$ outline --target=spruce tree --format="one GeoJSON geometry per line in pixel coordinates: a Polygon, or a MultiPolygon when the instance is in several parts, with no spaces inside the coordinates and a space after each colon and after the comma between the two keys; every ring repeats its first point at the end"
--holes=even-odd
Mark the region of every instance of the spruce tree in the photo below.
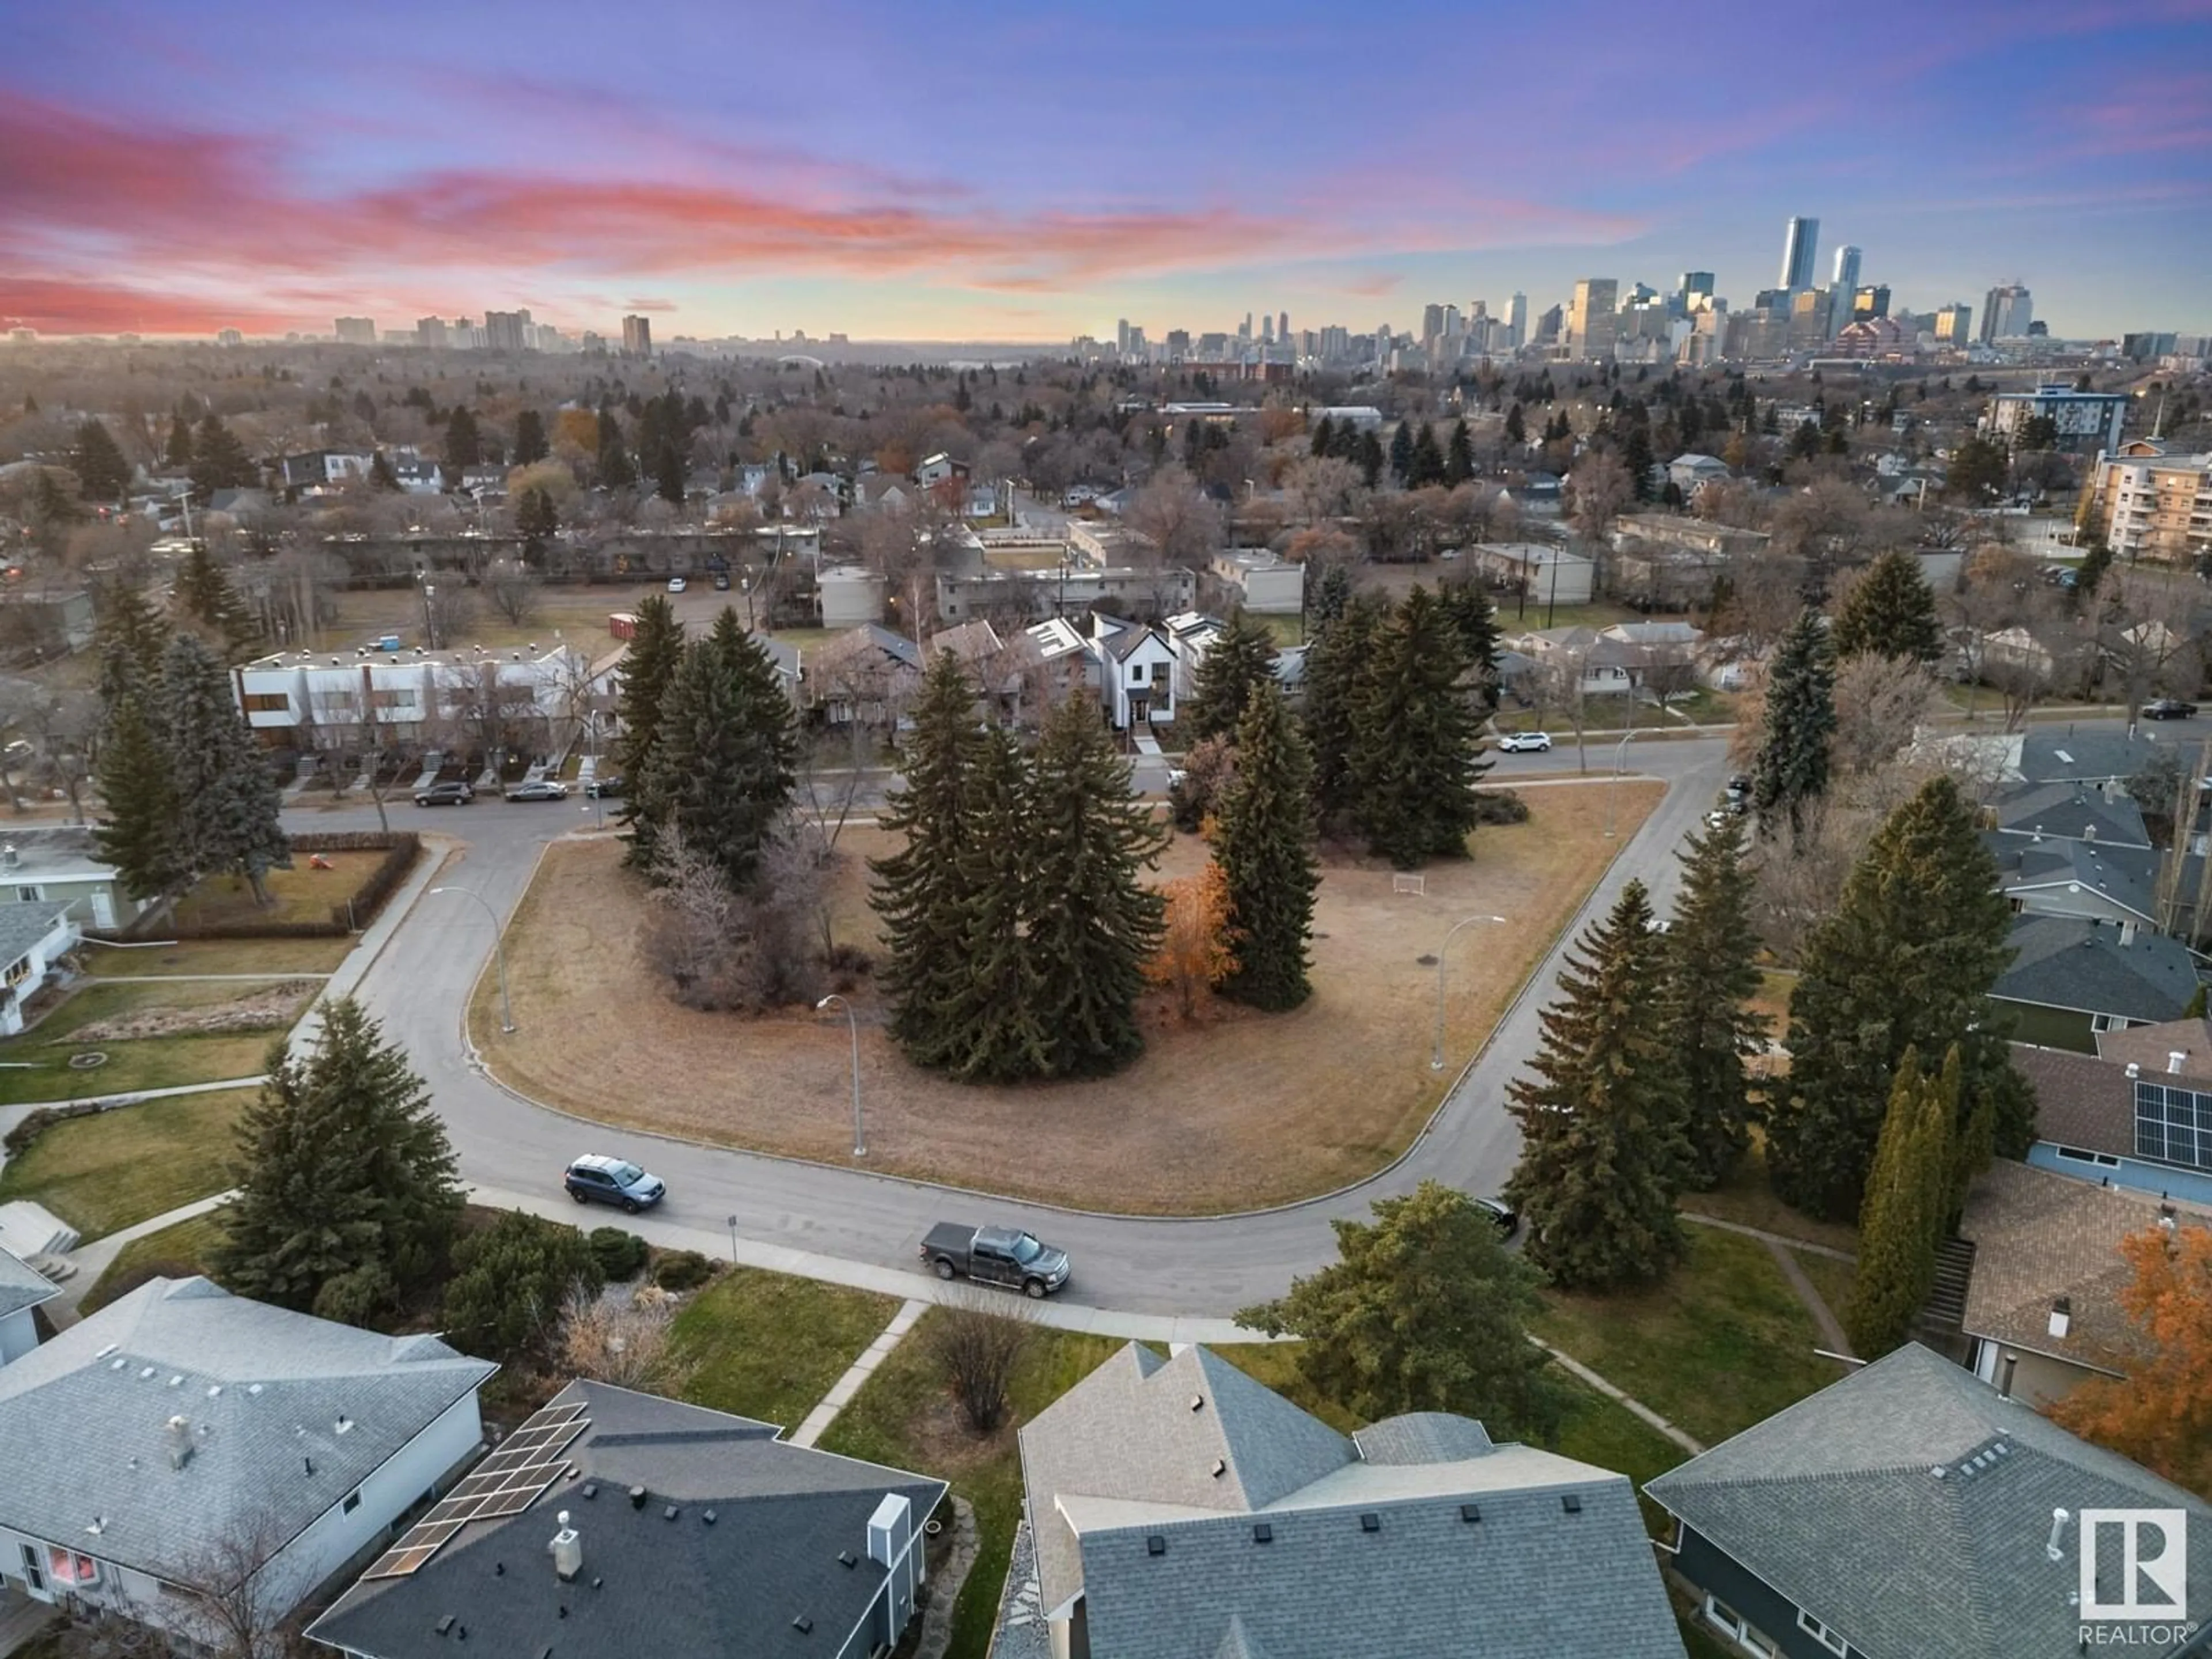
{"type": "Polygon", "coordinates": [[[1960,1054],[1954,1046],[1939,1077],[1923,1074],[1917,1048],[1908,1046],[1895,1071],[1870,1170],[1861,1219],[1857,1267],[1844,1322],[1857,1358],[1874,1360],[1904,1343],[1933,1288],[1937,1252],[1946,1229],[1945,1199],[1960,1086],[1960,1054]]]}
{"type": "Polygon", "coordinates": [[[1465,418],[1462,416],[1455,422],[1446,449],[1443,480],[1446,485],[1455,487],[1472,479],[1475,471],[1470,434],[1465,418]]]}
{"type": "Polygon", "coordinates": [[[1378,434],[1371,428],[1358,434],[1352,459],[1360,469],[1364,484],[1370,490],[1378,488],[1385,461],[1384,451],[1378,434]]]}
{"type": "Polygon", "coordinates": [[[688,647],[659,713],[659,731],[640,799],[654,816],[642,840],[654,841],[671,830],[680,830],[686,846],[714,862],[734,892],[744,893],[754,881],[763,851],[790,803],[795,780],[796,743],[792,709],[770,659],[731,608],[725,607],[707,637],[688,647]]]}
{"type": "Polygon", "coordinates": [[[121,499],[127,490],[132,470],[103,423],[98,418],[88,417],[79,424],[70,456],[70,466],[77,475],[84,497],[108,503],[121,499]]]}
{"type": "Polygon", "coordinates": [[[611,411],[602,408],[599,416],[598,449],[599,482],[609,489],[626,489],[636,483],[636,473],[623,437],[621,427],[611,411]]]}
{"type": "Polygon", "coordinates": [[[215,561],[205,540],[195,540],[177,576],[175,597],[185,617],[200,624],[227,659],[236,658],[256,632],[251,614],[231,581],[228,573],[215,561]]]}
{"type": "Polygon", "coordinates": [[[386,493],[399,493],[403,487],[387,455],[380,448],[374,454],[368,477],[368,482],[373,490],[386,493]]]}
{"type": "Polygon", "coordinates": [[[1980,841],[1973,810],[1948,776],[1935,777],[1879,827],[1847,880],[1837,908],[1811,930],[1790,1008],[1789,1087],[1771,1103],[1766,1149],[1776,1191],[1807,1212],[1846,1222],[1856,1216],[1891,1079],[1908,1047],[1931,1054],[1958,1046],[1963,1060],[1960,1111],[1970,1121],[1987,1100],[1995,1144],[2018,1145],[2022,1102],[1987,994],[2010,957],[2008,902],[1998,887],[1996,861],[1980,841]]]}
{"type": "Polygon", "coordinates": [[[1794,831],[1802,828],[1805,803],[1825,793],[1829,781],[1830,743],[1837,724],[1833,699],[1833,661],[1823,619],[1815,610],[1805,608],[1779,645],[1766,691],[1763,735],[1753,770],[1753,802],[1767,832],[1785,817],[1794,831]]]}
{"type": "Polygon", "coordinates": [[[546,458],[550,452],[543,416],[537,410],[524,410],[517,416],[513,455],[514,466],[524,467],[546,458]]]}
{"type": "Polygon", "coordinates": [[[532,486],[525,490],[516,507],[516,525],[518,532],[525,538],[527,550],[532,554],[537,554],[558,530],[558,513],[549,492],[541,486],[532,486]]]}
{"type": "Polygon", "coordinates": [[[172,639],[163,657],[159,740],[167,752],[177,820],[177,842],[182,863],[197,876],[220,874],[243,878],[250,883],[257,902],[266,904],[265,875],[270,868],[290,868],[289,843],[279,823],[282,792],[233,695],[230,677],[223,664],[204,643],[190,634],[172,639]]]}
{"type": "Polygon", "coordinates": [[[157,681],[170,630],[135,585],[118,577],[101,585],[95,591],[94,648],[100,659],[99,694],[104,712],[111,717],[124,698],[135,693],[143,694],[157,681]]]}
{"type": "Polygon", "coordinates": [[[474,413],[465,406],[458,406],[450,412],[444,439],[443,457],[452,483],[458,485],[462,470],[480,465],[483,453],[481,435],[474,413]]]}
{"type": "Polygon", "coordinates": [[[1402,483],[1407,482],[1413,453],[1413,437],[1411,422],[1402,420],[1396,425],[1389,451],[1389,465],[1393,477],[1402,483]]]}
{"type": "Polygon", "coordinates": [[[1542,1012],[1543,1045],[1530,1064],[1534,1075],[1508,1084],[1509,1109],[1523,1133],[1522,1156],[1504,1193],[1528,1225],[1528,1254],[1558,1285],[1572,1289],[1604,1289],[1659,1277],[1686,1249],[1674,1204],[1690,1152],[1684,1134],[1684,1080],[1671,1047],[1662,984],[1666,964],[1645,889],[1632,879],[1607,917],[1588,929],[1559,975],[1559,996],[1542,1012]]]}
{"type": "Polygon", "coordinates": [[[1310,445],[1310,454],[1316,459],[1328,456],[1332,451],[1334,437],[1332,418],[1324,414],[1314,427],[1310,445]]]}
{"type": "Polygon", "coordinates": [[[1462,576],[1448,579],[1438,586],[1438,600],[1456,629],[1479,690],[1479,699],[1486,713],[1494,714],[1500,700],[1501,684],[1498,665],[1503,647],[1503,636],[1493,603],[1483,587],[1471,578],[1462,576]]]}
{"type": "Polygon", "coordinates": [[[927,668],[905,746],[902,787],[891,791],[878,820],[897,850],[870,863],[875,883],[870,898],[882,922],[886,958],[878,974],[891,1006],[890,1034],[915,1064],[939,1068],[952,1065],[965,1054],[965,1030],[955,1030],[951,1016],[965,1006],[972,967],[967,957],[967,878],[977,867],[967,852],[973,829],[968,807],[984,743],[975,686],[957,657],[940,651],[927,668]]]}
{"type": "Polygon", "coordinates": [[[1142,1050],[1135,1006],[1145,986],[1144,968],[1158,947],[1163,930],[1164,901],[1143,878],[1168,839],[1146,804],[1131,796],[1129,763],[1116,751],[1099,708],[1087,697],[1065,697],[1049,714],[1032,761],[1030,809],[1037,902],[1027,921],[1041,995],[1037,1013],[1054,1077],[1096,1076],[1117,1069],[1142,1050]]]}
{"type": "Polygon", "coordinates": [[[1516,402],[1509,406],[1504,426],[1504,435],[1508,442],[1518,446],[1528,442],[1523,410],[1520,403],[1516,402]]]}
{"type": "Polygon", "coordinates": [[[204,505],[218,489],[251,487],[258,482],[258,473],[238,439],[212,410],[201,422],[193,438],[190,473],[197,496],[204,505]]]}
{"type": "Polygon", "coordinates": [[[1311,994],[1308,976],[1312,915],[1320,873],[1315,851],[1310,754],[1278,687],[1271,681],[1258,687],[1236,732],[1237,768],[1219,807],[1213,853],[1226,878],[1237,966],[1218,988],[1223,995],[1273,1012],[1297,1006],[1311,994]]]}
{"type": "Polygon", "coordinates": [[[1834,657],[1841,661],[1863,653],[1932,664],[1942,654],[1942,636],[1932,592],[1915,557],[1908,552],[1893,550],[1881,554],[1846,597],[1830,634],[1834,657]]]}
{"type": "Polygon", "coordinates": [[[1373,851],[1403,869],[1431,857],[1467,855],[1467,839],[1476,825],[1475,783],[1490,764],[1480,758],[1480,721],[1460,681],[1468,662],[1458,629],[1425,587],[1415,586],[1377,632],[1371,646],[1371,665],[1358,688],[1352,708],[1353,743],[1350,757],[1354,820],[1373,851]]]}
{"type": "Polygon", "coordinates": [[[1729,815],[1691,840],[1682,857],[1683,879],[1663,945],[1668,1036],[1685,1082],[1686,1187],[1708,1191],[1726,1177],[1747,1149],[1754,1110],[1744,1060],[1764,1048],[1765,1023],[1749,1006],[1762,984],[1755,957],[1759,945],[1750,910],[1755,879],[1745,862],[1741,820],[1729,815]]]}
{"type": "Polygon", "coordinates": [[[1442,484],[1445,476],[1444,457],[1436,438],[1433,427],[1424,422],[1413,446],[1406,472],[1406,481],[1409,488],[1420,489],[1442,484]]]}
{"type": "Polygon", "coordinates": [[[1038,971],[1036,944],[1025,924],[1036,909],[1056,902],[1036,885],[1027,764],[1012,732],[1000,726],[987,734],[965,789],[968,838],[957,853],[961,959],[967,972],[951,983],[953,1000],[939,1015],[944,1037],[959,1051],[945,1068],[960,1080],[1002,1082],[1048,1075],[1053,1064],[1038,1012],[1044,997],[1038,971]]]}
{"type": "Polygon", "coordinates": [[[1316,576],[1311,564],[1305,567],[1306,600],[1304,623],[1310,636],[1316,638],[1325,627],[1343,615],[1352,598],[1352,587],[1348,569],[1342,563],[1331,562],[1323,567],[1316,576]]]}
{"type": "Polygon", "coordinates": [[[685,480],[682,459],[674,443],[664,441],[658,447],[654,459],[656,494],[663,500],[680,507],[685,498],[685,480]]]}
{"type": "Polygon", "coordinates": [[[1316,630],[1306,654],[1304,676],[1305,727],[1314,764],[1314,792],[1316,811],[1325,823],[1350,813],[1356,799],[1352,767],[1357,744],[1356,711],[1378,634],[1387,613],[1381,602],[1370,595],[1354,595],[1348,599],[1340,616],[1316,630]]]}
{"type": "Polygon", "coordinates": [[[652,861],[651,828],[659,817],[659,807],[644,795],[661,728],[662,709],[684,653],[684,628],[664,594],[648,594],[636,607],[635,632],[622,659],[617,715],[621,729],[618,755],[627,779],[622,822],[631,834],[628,860],[634,867],[648,868],[652,861]]]}
{"type": "Polygon", "coordinates": [[[181,893],[193,879],[180,841],[173,783],[167,752],[158,737],[144,698],[127,694],[107,707],[95,777],[106,812],[93,830],[94,842],[100,858],[115,868],[118,879],[131,899],[142,901],[181,893]]]}
{"type": "Polygon", "coordinates": [[[1201,658],[1191,700],[1177,710],[1177,732],[1192,744],[1212,738],[1233,738],[1258,688],[1273,683],[1277,654],[1271,633],[1262,623],[1238,605],[1201,658]]]}
{"type": "Polygon", "coordinates": [[[164,451],[164,465],[173,471],[190,471],[193,457],[193,435],[191,425],[185,414],[174,414],[164,451]]]}
{"type": "Polygon", "coordinates": [[[239,1123],[240,1192],[222,1212],[225,1236],[215,1255],[216,1277],[238,1294],[298,1310],[311,1310],[331,1286],[355,1309],[391,1304],[441,1270],[464,1206],[456,1161],[422,1080],[356,1001],[345,997],[324,1005],[321,1032],[310,1053],[290,1054],[281,1039],[271,1049],[269,1081],[239,1123]]]}

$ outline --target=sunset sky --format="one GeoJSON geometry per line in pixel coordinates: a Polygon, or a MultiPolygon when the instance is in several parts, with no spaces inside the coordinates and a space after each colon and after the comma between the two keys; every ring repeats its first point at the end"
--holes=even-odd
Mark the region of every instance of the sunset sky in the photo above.
{"type": "Polygon", "coordinates": [[[0,324],[59,333],[328,331],[336,314],[370,314],[385,328],[522,306],[562,326],[612,331],[626,309],[653,313],[656,336],[847,331],[854,337],[1059,340],[1130,319],[1151,330],[1231,328],[1245,311],[1290,311],[1295,326],[1417,325],[1421,304],[1526,293],[1539,311],[1588,274],[1669,286],[1683,268],[1711,269],[1738,306],[1775,281],[1786,216],[1819,216],[1822,281],[1839,241],[1864,248],[1863,275],[1920,310],[2021,279],[2058,334],[2212,329],[2212,0],[1968,0],[1839,11],[1720,1],[1699,6],[1229,3],[634,0],[621,5],[381,3],[343,10],[249,0],[9,0],[0,71],[0,324]]]}

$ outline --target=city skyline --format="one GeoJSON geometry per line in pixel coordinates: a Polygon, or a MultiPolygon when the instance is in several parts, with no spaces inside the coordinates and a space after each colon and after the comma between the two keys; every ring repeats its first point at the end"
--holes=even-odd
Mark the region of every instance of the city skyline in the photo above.
{"type": "Polygon", "coordinates": [[[1200,19],[1146,3],[1100,19],[969,9],[949,28],[863,0],[800,14],[648,0],[612,32],[577,9],[494,3],[459,15],[401,0],[355,46],[335,50],[313,19],[256,0],[175,14],[133,0],[94,9],[27,0],[0,87],[0,324],[56,334],[328,333],[341,315],[405,328],[416,318],[522,310],[568,330],[617,333],[625,313],[652,317],[656,335],[1044,341],[1232,326],[1247,311],[1289,312],[1302,327],[1416,323],[1425,304],[1525,294],[1542,311],[1591,275],[1667,288],[1680,270],[1711,270],[1736,307],[1768,285],[1786,220],[1818,222],[1816,259],[1846,243],[1863,251],[1861,276],[1923,313],[2021,281],[2055,332],[2080,337],[2212,324],[2203,272],[2212,255],[2212,76],[2197,69],[2212,40],[2209,0],[2161,0],[2124,12],[2045,3],[1954,7],[1840,79],[1812,70],[1759,8],[1725,4],[1700,24],[1735,72],[1684,82],[1613,0],[1530,20],[1499,8],[1419,7],[1393,26],[1464,47],[1487,72],[1473,100],[1422,95],[1373,28],[1313,6],[1200,19]],[[1564,33],[1580,41],[1571,74],[1514,75],[1564,33]],[[720,41],[735,55],[732,74],[691,74],[720,41]],[[1481,110],[1481,154],[1468,149],[1469,108],[1481,110]]]}

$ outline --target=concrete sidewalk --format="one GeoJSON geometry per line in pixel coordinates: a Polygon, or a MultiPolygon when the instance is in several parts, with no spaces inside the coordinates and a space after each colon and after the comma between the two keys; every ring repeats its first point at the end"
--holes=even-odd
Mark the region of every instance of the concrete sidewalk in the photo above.
{"type": "Polygon", "coordinates": [[[879,1364],[896,1348],[926,1311],[927,1304],[909,1298],[901,1307],[886,1327],[817,1404],[791,1437],[789,1443],[811,1449],[879,1364]]]}
{"type": "Polygon", "coordinates": [[[198,1200],[79,1246],[66,1257],[77,1272],[65,1285],[59,1297],[44,1305],[58,1328],[77,1322],[79,1303],[128,1244],[182,1222],[209,1213],[238,1195],[233,1190],[198,1200]]]}

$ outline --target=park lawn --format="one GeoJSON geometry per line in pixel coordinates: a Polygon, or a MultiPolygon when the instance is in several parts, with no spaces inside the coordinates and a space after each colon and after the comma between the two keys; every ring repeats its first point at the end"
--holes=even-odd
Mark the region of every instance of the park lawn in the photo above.
{"type": "Polygon", "coordinates": [[[1798,1249],[1791,1252],[1808,1278],[1839,1322],[1846,1316],[1856,1278],[1856,1265],[1808,1249],[1798,1249]]]}
{"type": "MultiPolygon", "coordinates": [[[[822,1449],[946,1479],[975,1509],[979,1539],[978,1558],[958,1601],[948,1659],[984,1659],[995,1620],[1023,1497],[1017,1431],[1125,1345],[1119,1340],[1037,1327],[1014,1382],[1010,1419],[990,1437],[975,1437],[966,1427],[914,1334],[886,1359],[823,1437],[822,1449]]],[[[1683,1461],[1686,1454],[1614,1403],[1570,1382],[1572,1402],[1555,1449],[1643,1481],[1683,1461]]],[[[1297,1343],[1227,1344],[1213,1350],[1250,1376],[1347,1434],[1362,1425],[1353,1414],[1313,1395],[1297,1370],[1297,1343]]]]}
{"type": "Polygon", "coordinates": [[[35,1200],[91,1241],[230,1188],[234,1182],[234,1125],[258,1091],[238,1089],[160,1099],[58,1123],[45,1131],[25,1154],[0,1169],[0,1200],[35,1200]]]}
{"type": "MultiPolygon", "coordinates": [[[[1146,1213],[1215,1213],[1303,1198],[1371,1175],[1420,1133],[1455,1073],[1430,1070],[1438,940],[1468,915],[1503,914],[1510,924],[1456,943],[1449,968],[1445,1051],[1455,1066],[1477,1048],[1662,790],[1656,783],[1620,787],[1620,837],[1603,836],[1609,781],[1528,792],[1529,822],[1478,830],[1470,860],[1430,865],[1420,892],[1406,892],[1381,862],[1330,852],[1316,907],[1312,999],[1283,1016],[1215,1004],[1187,1024],[1158,995],[1146,1011],[1146,1052],[1114,1078],[998,1088],[965,1086],[912,1066],[886,1037],[883,1002],[872,976],[847,976],[831,988],[849,993],[858,1015],[868,1168],[1078,1207],[1146,1213]]],[[[471,1031],[496,1077],[520,1092],[589,1120],[838,1164],[850,1161],[850,1054],[843,1024],[801,1009],[751,1019],[680,1008],[647,969],[638,944],[644,890],[612,841],[554,842],[508,926],[506,948],[517,1031],[501,1031],[494,985],[480,979],[471,1031]]],[[[880,951],[865,863],[892,845],[881,830],[856,824],[844,830],[825,901],[840,944],[880,951]]],[[[1207,854],[1196,836],[1180,836],[1161,860],[1161,879],[1196,872],[1207,854]]]]}
{"type": "Polygon", "coordinates": [[[191,940],[117,948],[92,948],[88,963],[100,975],[109,978],[210,975],[255,975],[274,978],[331,974],[338,968],[355,945],[350,939],[300,939],[191,940]]]}
{"type": "Polygon", "coordinates": [[[188,931],[225,927],[331,921],[334,905],[342,908],[382,863],[387,854],[380,850],[326,852],[321,854],[334,868],[314,868],[305,854],[295,855],[293,869],[270,871],[263,880],[272,902],[265,906],[257,902],[249,883],[240,876],[207,877],[174,906],[176,926],[188,931]]]}
{"type": "Polygon", "coordinates": [[[1684,1212],[1753,1227],[1790,1239],[1808,1242],[1855,1255],[1857,1243],[1856,1228],[1804,1215],[1786,1205],[1771,1189],[1759,1130],[1753,1128],[1751,1148],[1729,1176],[1711,1191],[1684,1193],[1678,1206],[1684,1212]]]}
{"type": "Polygon", "coordinates": [[[213,1255],[223,1241],[225,1231],[219,1210],[179,1223],[125,1245],[84,1297],[78,1310],[86,1316],[152,1277],[183,1278],[210,1273],[213,1255]]]}
{"type": "Polygon", "coordinates": [[[1762,1242],[1719,1230],[1689,1226],[1687,1257],[1654,1285],[1606,1294],[1547,1291],[1547,1311],[1533,1324],[1535,1333],[1707,1445],[1716,1444],[1838,1379],[1838,1367],[1813,1352],[1823,1343],[1813,1320],[1762,1242]]]}
{"type": "Polygon", "coordinates": [[[241,1031],[276,1032],[289,1029],[321,986],[315,981],[275,978],[266,981],[173,980],[129,982],[86,981],[25,1035],[51,1044],[67,1039],[76,1044],[91,1046],[135,1039],[82,1035],[94,1025],[132,1020],[158,1021],[173,1015],[174,1029],[148,1031],[147,1036],[214,1035],[191,1030],[194,1020],[212,1017],[216,1011],[231,1007],[241,1017],[241,1031]]]}
{"type": "Polygon", "coordinates": [[[678,1364],[692,1368],[684,1387],[684,1397],[695,1403],[793,1430],[889,1323],[901,1304],[896,1297],[757,1269],[733,1267],[688,1301],[674,1322],[670,1351],[678,1364]]]}

